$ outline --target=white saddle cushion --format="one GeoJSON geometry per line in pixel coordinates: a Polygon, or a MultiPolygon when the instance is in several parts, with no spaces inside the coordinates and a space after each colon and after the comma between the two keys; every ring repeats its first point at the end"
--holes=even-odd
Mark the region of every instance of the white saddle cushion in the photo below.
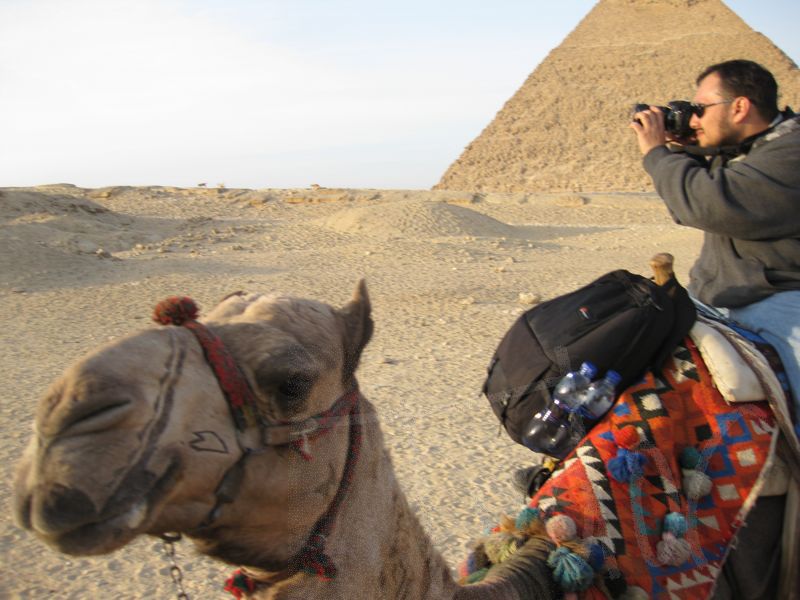
{"type": "Polygon", "coordinates": [[[698,320],[688,334],[697,346],[718,390],[727,402],[747,402],[765,400],[766,394],[752,369],[725,337],[712,327],[698,320]]]}

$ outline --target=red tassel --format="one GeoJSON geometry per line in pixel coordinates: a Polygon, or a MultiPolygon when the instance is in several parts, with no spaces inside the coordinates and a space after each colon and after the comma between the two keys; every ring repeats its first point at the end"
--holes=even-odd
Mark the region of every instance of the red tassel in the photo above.
{"type": "Polygon", "coordinates": [[[226,582],[224,590],[232,594],[237,600],[241,600],[244,596],[245,593],[251,593],[255,591],[255,582],[240,570],[238,568],[226,582]]]}
{"type": "Polygon", "coordinates": [[[158,303],[156,306],[152,317],[154,321],[163,325],[174,325],[179,326],[188,321],[195,320],[198,314],[198,307],[190,297],[172,296],[158,303]]]}
{"type": "Polygon", "coordinates": [[[325,537],[319,534],[314,534],[309,540],[296,559],[299,564],[300,569],[310,574],[315,575],[321,579],[326,581],[334,579],[338,571],[329,556],[324,553],[324,549],[325,537]]]}

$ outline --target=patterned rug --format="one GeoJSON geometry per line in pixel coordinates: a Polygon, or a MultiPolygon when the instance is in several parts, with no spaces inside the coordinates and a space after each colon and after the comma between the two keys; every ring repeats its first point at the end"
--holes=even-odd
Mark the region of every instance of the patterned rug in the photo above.
{"type": "MultiPolygon", "coordinates": [[[[727,404],[711,382],[710,376],[693,344],[688,340],[675,352],[674,365],[657,378],[650,374],[640,383],[627,389],[612,409],[547,480],[517,520],[516,529],[506,527],[506,534],[520,542],[519,531],[534,532],[528,521],[537,519],[554,541],[569,540],[581,563],[550,564],[565,591],[593,597],[603,587],[614,597],[626,588],[648,598],[704,598],[709,595],[736,533],[744,521],[763,484],[762,471],[775,450],[776,422],[767,402],[727,404]],[[557,517],[569,524],[571,535],[557,532],[557,517]],[[583,563],[592,566],[588,578],[580,574],[583,563]]],[[[468,576],[476,569],[467,567],[463,574],[468,576]]]]}

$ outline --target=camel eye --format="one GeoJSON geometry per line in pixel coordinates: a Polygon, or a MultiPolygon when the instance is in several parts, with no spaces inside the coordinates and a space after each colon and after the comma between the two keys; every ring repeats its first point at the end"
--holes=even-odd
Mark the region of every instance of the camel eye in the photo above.
{"type": "Polygon", "coordinates": [[[274,353],[264,358],[258,365],[254,373],[256,383],[265,395],[274,398],[275,408],[285,416],[289,416],[302,410],[314,384],[318,376],[318,371],[306,351],[298,346],[291,346],[278,353],[274,353]]]}
{"type": "Polygon", "coordinates": [[[278,386],[277,391],[280,401],[290,406],[294,405],[305,400],[309,393],[313,384],[311,379],[301,374],[296,374],[287,377],[280,382],[278,386]]]}

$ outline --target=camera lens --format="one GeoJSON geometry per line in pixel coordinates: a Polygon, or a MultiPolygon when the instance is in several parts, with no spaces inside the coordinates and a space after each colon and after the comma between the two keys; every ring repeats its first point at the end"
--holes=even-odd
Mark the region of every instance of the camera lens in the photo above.
{"type": "Polygon", "coordinates": [[[676,100],[668,103],[669,111],[665,116],[665,126],[668,131],[678,138],[687,138],[692,136],[693,130],[689,124],[694,112],[694,107],[690,102],[682,100],[676,100]]]}

